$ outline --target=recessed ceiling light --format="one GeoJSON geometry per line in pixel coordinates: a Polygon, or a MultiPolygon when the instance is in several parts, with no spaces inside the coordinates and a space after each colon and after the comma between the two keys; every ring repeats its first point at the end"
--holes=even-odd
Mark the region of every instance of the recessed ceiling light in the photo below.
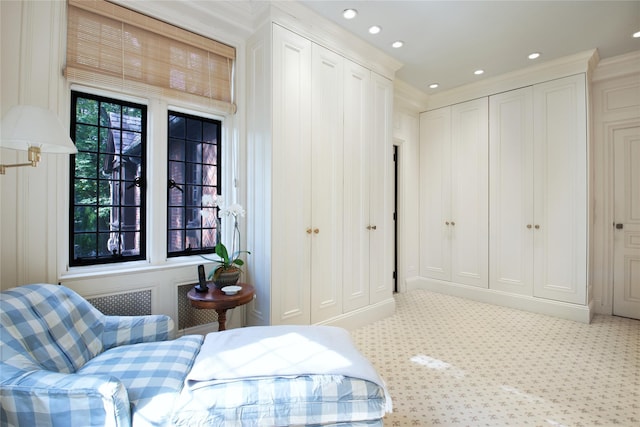
{"type": "Polygon", "coordinates": [[[380,33],[380,32],[382,28],[380,26],[374,25],[375,26],[371,26],[368,31],[369,31],[370,34],[376,34],[380,33]]]}
{"type": "Polygon", "coordinates": [[[343,12],[343,17],[346,19],[351,19],[355,18],[358,12],[354,9],[345,9],[343,12]]]}
{"type": "Polygon", "coordinates": [[[433,83],[429,85],[429,88],[434,89],[439,87],[439,84],[437,83],[433,83]]]}
{"type": "Polygon", "coordinates": [[[475,71],[474,72],[475,75],[480,75],[484,73],[484,70],[480,69],[479,69],[475,71]]]}
{"type": "Polygon", "coordinates": [[[405,44],[401,41],[400,40],[393,42],[392,45],[393,48],[399,48],[403,46],[405,44]]]}
{"type": "Polygon", "coordinates": [[[536,59],[540,57],[542,55],[538,52],[535,52],[528,55],[529,60],[530,59],[536,59]]]}
{"type": "Polygon", "coordinates": [[[634,39],[635,38],[640,38],[640,31],[636,32],[633,34],[634,39]]]}

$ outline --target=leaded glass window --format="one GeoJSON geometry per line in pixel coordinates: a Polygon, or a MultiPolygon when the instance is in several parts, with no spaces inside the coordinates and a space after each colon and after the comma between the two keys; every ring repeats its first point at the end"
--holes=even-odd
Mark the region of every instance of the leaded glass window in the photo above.
{"type": "Polygon", "coordinates": [[[146,209],[145,188],[147,111],[146,106],[73,91],[72,96],[71,136],[79,152],[71,159],[70,252],[70,266],[77,266],[145,259],[145,243],[146,239],[145,220],[146,209]]]}
{"type": "Polygon", "coordinates": [[[217,227],[217,209],[214,205],[215,198],[220,192],[221,178],[220,174],[221,162],[220,142],[221,138],[221,121],[174,112],[168,113],[168,205],[167,216],[168,220],[167,251],[169,257],[193,254],[213,253],[219,231],[217,227]]]}

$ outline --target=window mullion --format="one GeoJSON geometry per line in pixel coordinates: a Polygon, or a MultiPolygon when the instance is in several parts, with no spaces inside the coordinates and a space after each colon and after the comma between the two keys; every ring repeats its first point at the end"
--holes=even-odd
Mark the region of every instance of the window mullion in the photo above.
{"type": "Polygon", "coordinates": [[[167,173],[168,151],[168,139],[167,128],[165,119],[168,107],[166,103],[158,100],[150,103],[148,112],[150,119],[148,125],[148,137],[154,144],[148,144],[147,193],[148,229],[153,231],[148,234],[147,242],[150,264],[157,265],[164,263],[166,259],[167,235],[165,231],[168,223],[167,212],[168,201],[167,196],[167,185],[169,178],[167,173]]]}

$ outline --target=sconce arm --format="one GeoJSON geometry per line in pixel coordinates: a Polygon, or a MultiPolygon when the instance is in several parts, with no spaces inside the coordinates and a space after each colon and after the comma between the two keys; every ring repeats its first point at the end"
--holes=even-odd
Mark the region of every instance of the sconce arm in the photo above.
{"type": "Polygon", "coordinates": [[[0,164],[0,175],[4,175],[6,173],[6,169],[9,168],[29,166],[36,167],[41,158],[41,151],[40,147],[30,146],[28,150],[28,162],[24,163],[9,164],[5,165],[6,164],[0,164]]]}

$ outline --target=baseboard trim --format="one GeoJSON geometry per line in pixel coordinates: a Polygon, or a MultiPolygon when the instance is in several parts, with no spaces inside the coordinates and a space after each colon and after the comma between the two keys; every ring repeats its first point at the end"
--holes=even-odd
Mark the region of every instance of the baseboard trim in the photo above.
{"type": "Polygon", "coordinates": [[[353,330],[360,327],[388,317],[394,314],[396,310],[396,303],[394,298],[391,297],[380,302],[346,313],[318,323],[318,325],[325,325],[342,327],[348,330],[353,330]]]}
{"type": "Polygon", "coordinates": [[[508,294],[504,292],[454,283],[419,277],[415,277],[406,280],[407,290],[421,289],[458,297],[466,298],[480,302],[508,307],[521,310],[565,319],[583,323],[590,323],[594,312],[592,304],[586,305],[579,305],[523,295],[508,294]]]}

